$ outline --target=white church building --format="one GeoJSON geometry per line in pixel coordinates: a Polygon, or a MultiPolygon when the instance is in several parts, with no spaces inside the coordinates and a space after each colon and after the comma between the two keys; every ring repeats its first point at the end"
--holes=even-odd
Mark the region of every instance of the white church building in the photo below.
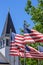
{"type": "Polygon", "coordinates": [[[20,62],[19,57],[17,56],[13,57],[15,56],[11,56],[9,55],[10,51],[9,48],[10,50],[10,33],[11,31],[15,33],[16,33],[15,27],[14,26],[9,12],[8,12],[6,20],[4,26],[0,39],[0,65],[21,65],[20,62]]]}

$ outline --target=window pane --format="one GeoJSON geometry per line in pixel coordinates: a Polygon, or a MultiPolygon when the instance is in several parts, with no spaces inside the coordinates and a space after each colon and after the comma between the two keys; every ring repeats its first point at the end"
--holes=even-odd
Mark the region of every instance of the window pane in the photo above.
{"type": "Polygon", "coordinates": [[[0,41],[0,49],[2,46],[2,41],[0,41]]]}
{"type": "Polygon", "coordinates": [[[6,46],[9,46],[9,41],[10,40],[6,39],[6,46]]]}

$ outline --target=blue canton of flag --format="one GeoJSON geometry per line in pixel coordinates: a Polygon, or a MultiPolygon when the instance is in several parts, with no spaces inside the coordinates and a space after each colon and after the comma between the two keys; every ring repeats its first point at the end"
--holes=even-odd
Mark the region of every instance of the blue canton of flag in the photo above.
{"type": "Polygon", "coordinates": [[[25,46],[26,52],[30,52],[31,51],[29,47],[27,45],[25,46]]]}
{"type": "Polygon", "coordinates": [[[15,40],[15,36],[16,34],[12,32],[11,35],[10,39],[11,37],[11,42],[14,42],[15,40]]]}

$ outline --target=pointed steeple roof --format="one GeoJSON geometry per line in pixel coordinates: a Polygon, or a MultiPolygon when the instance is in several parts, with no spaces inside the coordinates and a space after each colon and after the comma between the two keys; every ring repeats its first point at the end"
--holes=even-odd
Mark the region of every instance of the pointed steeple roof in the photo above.
{"type": "Polygon", "coordinates": [[[16,33],[12,20],[9,12],[8,13],[6,20],[2,33],[2,35],[10,34],[10,29],[11,31],[16,33]]]}

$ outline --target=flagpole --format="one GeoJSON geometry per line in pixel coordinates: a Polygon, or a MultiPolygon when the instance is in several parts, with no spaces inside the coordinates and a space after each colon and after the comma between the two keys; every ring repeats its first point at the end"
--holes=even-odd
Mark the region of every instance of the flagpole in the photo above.
{"type": "MultiPolygon", "coordinates": [[[[26,65],[26,56],[25,47],[24,50],[24,65],[26,65]]],[[[26,45],[25,44],[25,46],[26,46],[26,45]]]]}
{"type": "MultiPolygon", "coordinates": [[[[25,47],[24,50],[24,65],[26,65],[26,56],[25,47]]],[[[25,29],[26,21],[24,19],[24,27],[23,25],[24,29],[24,33],[25,33],[25,29]]],[[[26,47],[26,44],[25,45],[26,47]]]]}

